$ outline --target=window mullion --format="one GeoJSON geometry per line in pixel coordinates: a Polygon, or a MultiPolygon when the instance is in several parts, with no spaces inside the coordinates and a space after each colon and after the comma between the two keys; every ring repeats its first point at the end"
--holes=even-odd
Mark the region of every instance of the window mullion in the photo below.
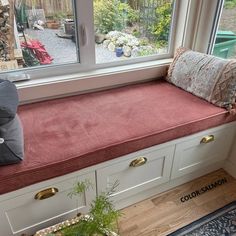
{"type": "Polygon", "coordinates": [[[218,5],[221,0],[209,0],[207,1],[202,1],[202,5],[201,8],[200,13],[198,16],[197,26],[195,30],[196,33],[195,33],[193,49],[198,50],[196,51],[207,53],[209,47],[209,43],[212,35],[212,28],[214,27],[215,21],[215,15],[217,11],[218,7],[218,5]]]}
{"type": "Polygon", "coordinates": [[[211,54],[213,51],[214,45],[216,38],[218,27],[219,27],[220,19],[223,9],[224,4],[224,0],[219,0],[218,3],[216,13],[215,12],[215,17],[211,32],[209,43],[208,49],[207,53],[211,54]]]}
{"type": "Polygon", "coordinates": [[[93,1],[91,0],[76,0],[75,3],[77,19],[77,35],[79,48],[79,52],[80,62],[83,68],[90,68],[94,66],[95,64],[95,38],[94,33],[93,12],[93,1]]]}

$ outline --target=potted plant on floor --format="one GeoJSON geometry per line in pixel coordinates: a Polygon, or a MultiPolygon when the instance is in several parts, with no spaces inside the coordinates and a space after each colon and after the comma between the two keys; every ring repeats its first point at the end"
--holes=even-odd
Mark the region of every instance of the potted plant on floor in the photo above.
{"type": "MultiPolygon", "coordinates": [[[[89,213],[85,215],[80,215],[72,219],[53,226],[43,230],[37,232],[34,236],[118,236],[117,232],[118,230],[118,217],[120,216],[120,212],[115,209],[110,197],[114,192],[117,186],[118,186],[118,182],[115,182],[111,189],[107,192],[101,194],[97,196],[95,200],[93,200],[89,213]]],[[[78,182],[71,193],[69,193],[69,197],[77,196],[82,194],[91,187],[90,181],[86,181],[82,182],[78,182]]]]}

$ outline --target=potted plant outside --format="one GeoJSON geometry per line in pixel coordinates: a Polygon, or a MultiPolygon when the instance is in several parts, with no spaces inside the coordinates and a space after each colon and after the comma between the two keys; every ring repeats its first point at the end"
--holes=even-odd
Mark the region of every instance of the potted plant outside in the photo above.
{"type": "Polygon", "coordinates": [[[115,48],[115,52],[117,57],[121,57],[123,54],[123,47],[122,46],[118,46],[115,48]]]}
{"type": "Polygon", "coordinates": [[[62,12],[58,12],[54,13],[50,18],[52,19],[48,19],[46,23],[47,27],[47,28],[52,29],[58,29],[60,26],[62,22],[62,20],[66,18],[66,14],[65,14],[62,12]]]}
{"type": "Polygon", "coordinates": [[[60,25],[60,23],[56,20],[54,19],[50,19],[52,20],[47,20],[46,24],[47,28],[52,29],[58,29],[60,25]]]}

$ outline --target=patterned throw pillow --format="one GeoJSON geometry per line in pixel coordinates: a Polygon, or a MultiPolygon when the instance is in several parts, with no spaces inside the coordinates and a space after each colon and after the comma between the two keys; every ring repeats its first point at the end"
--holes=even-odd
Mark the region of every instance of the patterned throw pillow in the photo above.
{"type": "Polygon", "coordinates": [[[175,57],[172,63],[169,68],[167,77],[166,78],[167,81],[181,88],[218,106],[225,108],[231,112],[235,111],[234,110],[236,90],[236,60],[227,60],[215,57],[214,56],[192,51],[181,47],[182,48],[177,49],[175,57]]]}

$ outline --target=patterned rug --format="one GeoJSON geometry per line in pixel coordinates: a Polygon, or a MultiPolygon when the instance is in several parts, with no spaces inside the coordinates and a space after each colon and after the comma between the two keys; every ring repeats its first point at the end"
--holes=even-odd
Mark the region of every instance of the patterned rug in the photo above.
{"type": "Polygon", "coordinates": [[[208,215],[203,217],[196,221],[178,230],[173,233],[169,234],[169,236],[236,236],[236,201],[233,202],[223,207],[208,215]]]}

